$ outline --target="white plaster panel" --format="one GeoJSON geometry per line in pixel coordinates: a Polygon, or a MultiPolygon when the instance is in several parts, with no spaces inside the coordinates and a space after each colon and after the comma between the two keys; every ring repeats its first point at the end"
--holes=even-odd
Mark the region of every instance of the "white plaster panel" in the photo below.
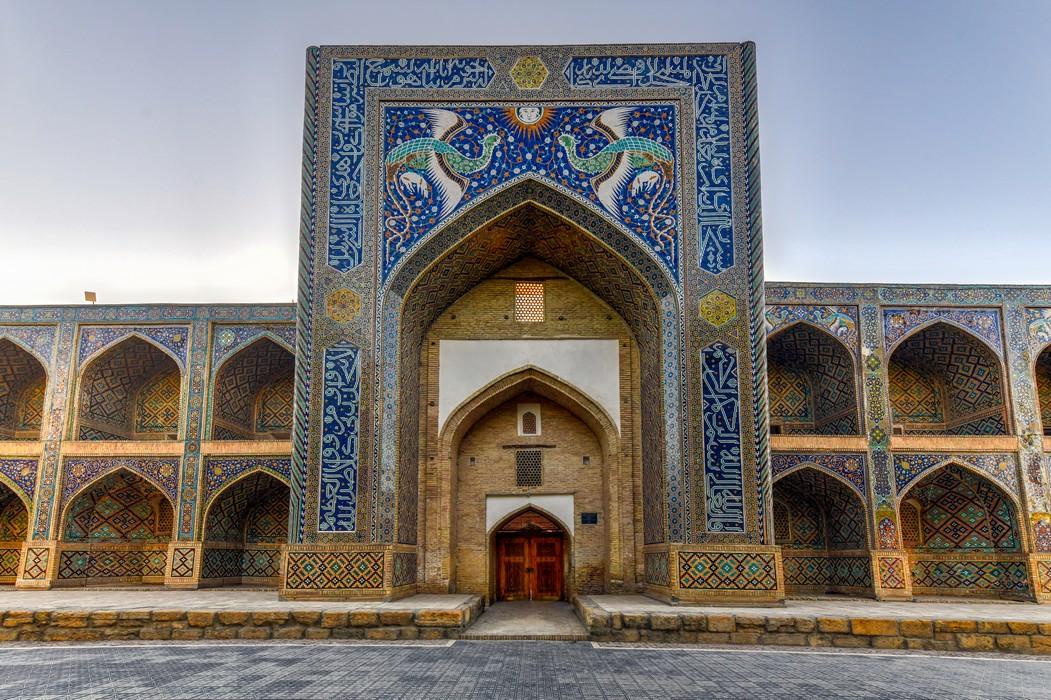
{"type": "Polygon", "coordinates": [[[574,498],[573,494],[561,495],[507,496],[486,496],[486,531],[489,532],[509,515],[528,506],[533,506],[559,519],[561,524],[568,529],[570,535],[574,535],[574,498]]]}
{"type": "Polygon", "coordinates": [[[441,340],[439,348],[439,430],[453,410],[473,394],[501,376],[531,365],[548,372],[586,394],[607,412],[619,431],[620,423],[619,347],[616,339],[540,339],[534,340],[441,340]]]}

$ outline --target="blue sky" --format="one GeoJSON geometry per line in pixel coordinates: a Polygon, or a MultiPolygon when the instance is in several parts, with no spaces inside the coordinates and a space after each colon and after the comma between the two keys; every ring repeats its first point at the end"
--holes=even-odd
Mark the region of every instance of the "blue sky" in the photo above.
{"type": "Polygon", "coordinates": [[[0,304],[77,303],[85,289],[98,290],[100,303],[291,301],[295,295],[304,56],[310,44],[484,44],[756,41],[758,46],[763,205],[768,280],[858,282],[1048,284],[1051,278],[1051,2],[673,2],[493,1],[381,2],[62,2],[0,0],[0,304]]]}

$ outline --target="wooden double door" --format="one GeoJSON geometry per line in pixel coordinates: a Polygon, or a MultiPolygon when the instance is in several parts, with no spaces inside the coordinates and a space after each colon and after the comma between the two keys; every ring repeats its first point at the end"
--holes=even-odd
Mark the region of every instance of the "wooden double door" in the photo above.
{"type": "Polygon", "coordinates": [[[562,600],[564,593],[563,535],[559,534],[543,533],[499,533],[496,538],[497,600],[562,600]]]}

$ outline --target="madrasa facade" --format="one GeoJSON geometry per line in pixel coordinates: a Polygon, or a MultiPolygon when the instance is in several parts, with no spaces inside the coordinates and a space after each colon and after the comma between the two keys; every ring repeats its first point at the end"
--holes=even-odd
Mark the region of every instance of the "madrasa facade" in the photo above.
{"type": "Polygon", "coordinates": [[[393,599],[418,593],[475,593],[487,599],[571,599],[582,594],[640,592],[665,601],[776,604],[786,596],[834,593],[889,599],[935,596],[1051,600],[1051,287],[897,286],[768,283],[763,274],[755,46],[745,43],[641,46],[317,47],[308,49],[297,304],[0,307],[0,581],[25,590],[127,584],[189,589],[246,584],[276,588],[285,599],[393,599]]]}

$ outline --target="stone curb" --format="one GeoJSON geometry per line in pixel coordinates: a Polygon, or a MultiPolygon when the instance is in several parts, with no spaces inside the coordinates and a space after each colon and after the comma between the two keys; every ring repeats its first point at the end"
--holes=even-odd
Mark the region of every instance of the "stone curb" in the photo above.
{"type": "Polygon", "coordinates": [[[684,608],[665,613],[633,612],[608,612],[586,596],[579,596],[572,602],[577,613],[593,641],[767,645],[821,647],[927,650],[949,652],[991,652],[1051,655],[1051,624],[1008,621],[941,619],[936,620],[854,617],[792,616],[767,616],[760,611],[744,614],[697,612],[684,608]]]}
{"type": "Polygon", "coordinates": [[[476,596],[454,609],[322,610],[148,610],[8,610],[0,612],[0,641],[55,641],[169,640],[178,641],[247,639],[251,640],[338,639],[403,640],[429,640],[455,638],[481,614],[482,600],[476,596]]]}

